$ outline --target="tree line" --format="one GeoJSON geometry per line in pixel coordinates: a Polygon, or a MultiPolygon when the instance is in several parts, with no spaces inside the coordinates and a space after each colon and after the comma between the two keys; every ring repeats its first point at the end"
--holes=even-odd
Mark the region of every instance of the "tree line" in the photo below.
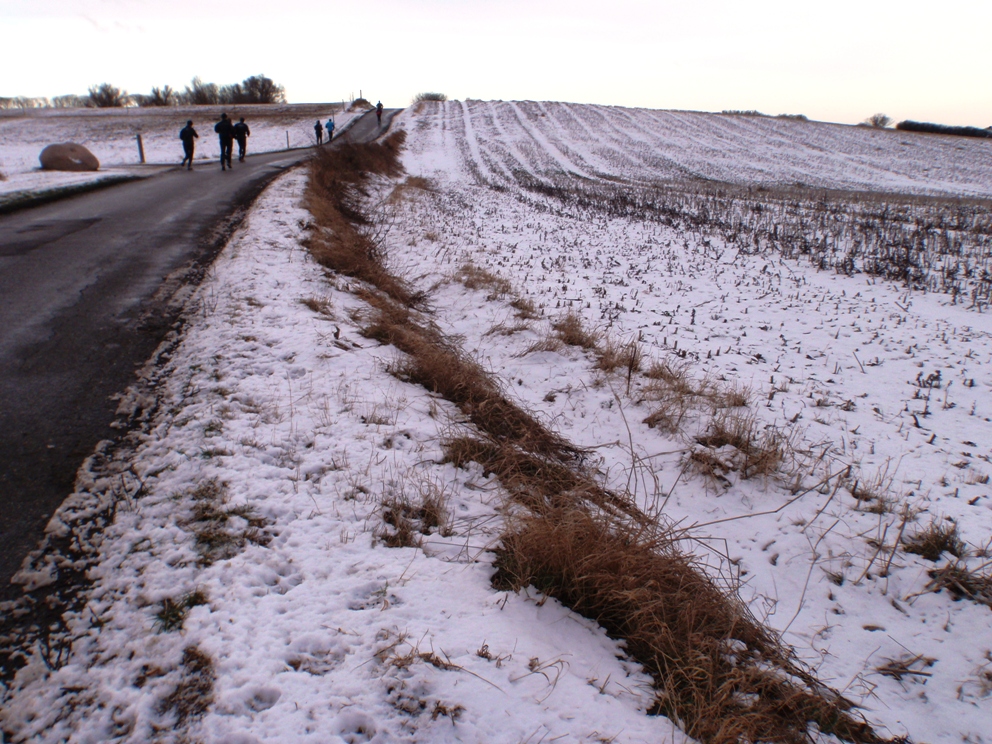
{"type": "Polygon", "coordinates": [[[919,122],[907,120],[901,122],[896,125],[896,129],[906,131],[984,138],[992,138],[992,127],[987,129],[971,126],[951,126],[925,122],[919,122]]]}
{"type": "Polygon", "coordinates": [[[90,87],[87,95],[68,94],[51,98],[0,97],[0,109],[27,108],[118,108],[134,106],[145,107],[160,107],[185,105],[258,104],[286,103],[285,88],[264,75],[256,75],[246,78],[243,82],[224,85],[203,82],[199,76],[193,78],[183,91],[174,90],[171,86],[153,87],[149,94],[132,94],[107,82],[90,87]]]}

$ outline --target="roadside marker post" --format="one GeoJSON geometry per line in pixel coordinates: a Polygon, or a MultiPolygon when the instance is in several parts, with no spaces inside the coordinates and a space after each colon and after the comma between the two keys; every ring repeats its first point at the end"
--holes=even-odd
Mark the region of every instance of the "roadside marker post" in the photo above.
{"type": "Polygon", "coordinates": [[[136,137],[139,155],[139,160],[141,164],[145,164],[146,161],[145,156],[143,145],[142,135],[140,133],[136,135],[136,137]]]}

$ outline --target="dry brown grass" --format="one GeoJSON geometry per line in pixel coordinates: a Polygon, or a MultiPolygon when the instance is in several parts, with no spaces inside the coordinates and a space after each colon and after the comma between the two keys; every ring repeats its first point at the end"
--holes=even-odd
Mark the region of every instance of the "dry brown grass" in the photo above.
{"type": "Polygon", "coordinates": [[[725,409],[717,412],[705,434],[696,438],[698,443],[709,449],[716,450],[729,446],[735,450],[720,460],[727,464],[728,469],[739,471],[743,479],[764,475],[770,475],[777,470],[784,460],[787,443],[778,430],[762,428],[754,412],[747,410],[725,409]]]}
{"type": "Polygon", "coordinates": [[[631,502],[604,489],[569,465],[559,460],[542,456],[515,444],[474,437],[458,437],[446,441],[444,445],[446,460],[462,468],[472,462],[482,465],[486,473],[493,473],[516,502],[536,512],[551,508],[581,507],[585,504],[592,504],[608,513],[646,520],[631,502]]]}
{"type": "Polygon", "coordinates": [[[970,569],[959,561],[929,572],[931,580],[926,589],[933,591],[947,590],[955,600],[967,599],[992,608],[992,573],[988,564],[976,569],[970,569]]]}
{"type": "Polygon", "coordinates": [[[416,514],[416,508],[405,495],[389,497],[383,500],[381,506],[382,526],[373,532],[375,539],[391,548],[408,547],[419,547],[421,543],[421,538],[413,521],[416,514]]]}
{"type": "Polygon", "coordinates": [[[527,347],[519,356],[525,356],[534,353],[548,352],[561,353],[565,350],[566,346],[560,339],[555,336],[550,336],[539,340],[527,347]]]}
{"type": "Polygon", "coordinates": [[[190,610],[194,607],[206,604],[208,600],[206,592],[201,589],[197,589],[192,592],[186,594],[175,600],[168,597],[162,601],[160,610],[156,615],[157,626],[164,632],[170,632],[174,630],[182,630],[183,624],[190,610]]]}
{"type": "Polygon", "coordinates": [[[398,176],[402,171],[398,155],[405,139],[405,132],[399,131],[379,143],[363,144],[346,143],[334,148],[317,150],[309,165],[309,179],[305,198],[307,208],[315,219],[316,229],[311,230],[304,243],[317,262],[340,273],[369,283],[402,304],[413,305],[423,298],[405,283],[389,273],[384,264],[384,251],[381,240],[382,225],[380,217],[371,213],[365,204],[368,184],[373,175],[398,176]]]}
{"type": "Polygon", "coordinates": [[[405,187],[428,191],[435,191],[435,184],[429,179],[418,176],[410,176],[405,180],[403,184],[405,187]]]}
{"type": "Polygon", "coordinates": [[[575,346],[590,350],[595,350],[599,341],[599,334],[586,329],[580,315],[573,310],[569,310],[567,313],[552,323],[552,327],[561,341],[570,346],[575,346]]]}
{"type": "Polygon", "coordinates": [[[721,408],[739,408],[748,406],[753,396],[752,390],[746,386],[735,382],[732,382],[721,387],[715,391],[711,399],[716,407],[721,408]]]}
{"type": "Polygon", "coordinates": [[[680,724],[689,735],[709,744],[737,744],[741,742],[783,742],[794,744],[810,742],[809,725],[814,722],[820,730],[851,742],[882,742],[846,699],[823,688],[791,658],[775,637],[756,622],[733,593],[718,585],[678,547],[676,536],[664,529],[603,518],[581,508],[555,507],[522,515],[513,521],[497,554],[497,588],[518,590],[530,585],[603,626],[607,633],[624,641],[627,652],[653,676],[658,693],[655,709],[680,724]]]}
{"type": "Polygon", "coordinates": [[[437,482],[426,480],[418,483],[417,492],[413,497],[405,492],[390,495],[383,499],[381,505],[382,526],[374,532],[375,538],[389,547],[419,547],[422,543],[422,537],[436,533],[445,536],[451,536],[451,515],[446,492],[437,482]]]}
{"type": "Polygon", "coordinates": [[[903,548],[907,552],[919,555],[928,561],[938,561],[944,552],[961,559],[966,553],[966,546],[960,538],[957,524],[951,521],[934,519],[929,525],[903,540],[903,548]]]}
{"type": "Polygon", "coordinates": [[[570,459],[575,456],[577,450],[512,401],[478,363],[447,342],[435,328],[415,319],[412,311],[382,294],[364,293],[364,298],[377,309],[362,331],[366,336],[395,346],[406,354],[407,358],[390,370],[401,379],[421,385],[454,403],[480,429],[497,440],[513,442],[547,456],[570,459]]]}
{"type": "Polygon", "coordinates": [[[933,666],[937,660],[931,657],[927,657],[921,654],[906,654],[896,659],[887,659],[875,667],[875,671],[884,676],[887,676],[902,682],[905,678],[924,680],[933,675],[925,670],[933,666]]]}
{"type": "Polygon", "coordinates": [[[517,297],[510,302],[510,306],[514,308],[516,317],[523,320],[535,319],[539,317],[536,306],[531,300],[524,298],[517,297]]]}
{"type": "Polygon", "coordinates": [[[301,298],[298,302],[314,312],[329,317],[333,317],[333,305],[330,299],[325,297],[310,296],[310,297],[301,298]]]}
{"type": "Polygon", "coordinates": [[[672,434],[679,432],[688,415],[706,405],[706,401],[712,398],[715,391],[706,380],[695,380],[692,374],[690,364],[684,360],[672,361],[660,361],[654,360],[645,371],[644,375],[649,381],[641,390],[642,401],[652,403],[653,412],[643,420],[648,426],[672,434]]]}
{"type": "Polygon", "coordinates": [[[487,330],[484,336],[498,335],[503,336],[511,336],[521,332],[531,330],[531,327],[527,324],[521,322],[510,324],[500,322],[487,330]]]}
{"type": "Polygon", "coordinates": [[[454,275],[456,280],[463,284],[468,289],[486,290],[488,293],[486,299],[490,301],[501,299],[513,293],[512,286],[508,280],[470,262],[461,266],[454,275]]]}
{"type": "Polygon", "coordinates": [[[612,338],[606,338],[598,349],[596,368],[606,372],[613,372],[619,370],[624,370],[629,381],[633,374],[640,371],[643,357],[642,349],[636,341],[623,342],[612,338]]]}
{"type": "Polygon", "coordinates": [[[193,501],[190,517],[183,521],[183,526],[189,527],[193,533],[201,565],[210,565],[217,561],[232,558],[242,551],[249,543],[265,546],[271,542],[271,536],[265,531],[268,521],[262,517],[249,505],[226,508],[227,487],[215,479],[210,479],[188,492],[193,501]]]}
{"type": "Polygon", "coordinates": [[[644,373],[647,378],[664,382],[672,389],[683,391],[688,394],[699,394],[699,386],[691,377],[691,364],[684,360],[673,361],[667,360],[653,360],[644,373]]]}
{"type": "Polygon", "coordinates": [[[190,722],[203,716],[213,702],[213,689],[215,673],[212,659],[195,645],[185,647],[181,663],[181,678],[176,688],[160,704],[161,713],[174,712],[179,726],[183,726],[190,722]]]}

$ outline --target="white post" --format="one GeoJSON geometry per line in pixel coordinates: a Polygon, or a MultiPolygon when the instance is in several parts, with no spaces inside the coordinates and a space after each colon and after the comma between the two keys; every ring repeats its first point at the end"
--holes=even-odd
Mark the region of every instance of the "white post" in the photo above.
{"type": "Polygon", "coordinates": [[[141,164],[146,164],[145,155],[143,145],[142,136],[139,132],[136,136],[139,154],[139,159],[141,164]]]}
{"type": "Polygon", "coordinates": [[[289,133],[287,129],[286,134],[286,145],[287,149],[290,149],[290,146],[289,133]]]}

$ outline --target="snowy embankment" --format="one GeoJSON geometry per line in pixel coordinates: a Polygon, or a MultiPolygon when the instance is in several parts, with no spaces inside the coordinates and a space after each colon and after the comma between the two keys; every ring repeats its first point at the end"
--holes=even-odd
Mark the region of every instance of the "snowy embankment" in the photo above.
{"type": "MultiPolygon", "coordinates": [[[[928,572],[956,563],[946,552],[934,562],[904,550],[904,543],[932,523],[957,526],[965,568],[981,572],[991,533],[992,321],[943,295],[913,293],[883,280],[823,272],[768,252],[746,253],[711,231],[575,208],[518,184],[567,180],[645,183],[677,177],[648,153],[658,148],[660,123],[681,115],[549,104],[453,102],[405,111],[393,123],[408,130],[406,170],[433,185],[385,203],[391,228],[384,244],[392,270],[429,292],[433,321],[498,377],[512,396],[590,454],[605,483],[687,530],[695,550],[716,569],[741,579],[740,595],[826,682],[860,705],[879,730],[923,741],[987,741],[992,645],[988,606],[935,589],[928,572]],[[783,457],[768,475],[750,477],[739,448],[706,435],[726,409],[709,410],[703,396],[679,410],[654,378],[603,374],[591,352],[557,342],[550,325],[569,311],[615,344],[635,343],[642,352],[697,390],[737,386],[750,405],[735,408],[757,438],[777,441],[783,457]],[[452,277],[468,263],[493,273],[506,285],[470,291],[452,277]],[[591,134],[608,121],[617,144],[603,148],[591,134]]],[[[439,439],[467,425],[452,405],[387,373],[398,352],[359,336],[363,303],[350,292],[355,283],[315,267],[299,244],[308,216],[299,205],[304,175],[294,172],[270,187],[197,294],[184,337],[161,374],[159,413],[119,477],[80,486],[119,499],[117,522],[103,540],[92,601],[73,622],[73,656],[52,673],[40,651],[6,698],[3,729],[40,741],[198,737],[214,741],[597,741],[681,741],[684,737],[666,718],[643,715],[653,699],[651,683],[596,626],[533,591],[515,595],[490,588],[491,553],[501,523],[499,485],[481,472],[443,465],[439,439]],[[418,548],[388,548],[383,502],[404,494],[414,503],[445,503],[418,548]]],[[[740,123],[761,155],[735,158],[738,181],[796,169],[817,186],[988,194],[992,165],[978,159],[962,170],[941,143],[915,157],[944,176],[929,182],[891,150],[827,154],[791,139],[794,165],[756,145],[775,139],[765,128],[816,126],[746,117],[740,123]]],[[[902,137],[850,128],[852,138],[902,137]]],[[[715,133],[696,132],[701,153],[715,133]]],[[[22,579],[47,581],[43,565],[22,579]]]]}
{"type": "Polygon", "coordinates": [[[247,145],[250,154],[314,145],[314,123],[318,119],[323,123],[333,116],[339,133],[361,112],[344,111],[341,104],[324,104],[220,106],[108,109],[34,109],[0,112],[0,171],[7,179],[0,181],[0,197],[16,192],[39,191],[101,180],[109,177],[141,174],[137,135],[141,133],[146,163],[152,165],[181,163],[183,152],[177,133],[192,119],[200,137],[196,142],[196,160],[217,160],[220,148],[213,127],[223,110],[236,120],[244,116],[252,132],[247,145]],[[94,173],[62,173],[39,170],[39,155],[48,144],[75,142],[88,148],[101,162],[101,171],[94,173]]]}

